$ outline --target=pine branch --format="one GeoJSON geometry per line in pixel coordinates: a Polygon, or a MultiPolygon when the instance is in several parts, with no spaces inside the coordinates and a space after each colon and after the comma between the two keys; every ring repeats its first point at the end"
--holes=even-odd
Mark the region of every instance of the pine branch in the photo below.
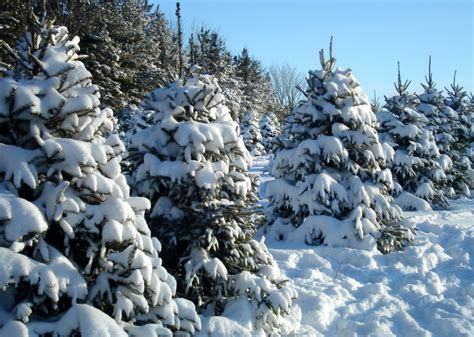
{"type": "Polygon", "coordinates": [[[308,98],[308,95],[305,90],[303,90],[299,84],[298,86],[297,84],[296,89],[301,92],[304,96],[308,98]]]}
{"type": "Polygon", "coordinates": [[[431,69],[431,54],[429,57],[429,62],[428,75],[425,75],[426,84],[422,83],[421,84],[425,91],[435,88],[436,83],[433,81],[431,69]]]}
{"type": "Polygon", "coordinates": [[[406,80],[404,81],[406,82],[402,83],[400,68],[400,62],[397,62],[398,66],[398,76],[397,83],[394,83],[395,88],[399,95],[402,96],[404,96],[408,93],[406,92],[411,82],[411,81],[406,80]]]}
{"type": "Polygon", "coordinates": [[[467,92],[463,91],[463,87],[458,84],[456,84],[456,77],[457,71],[455,71],[454,74],[453,81],[450,86],[452,90],[445,88],[447,92],[451,99],[453,99],[453,103],[455,103],[454,108],[456,111],[459,107],[461,103],[461,101],[467,96],[467,92]]]}
{"type": "Polygon", "coordinates": [[[0,46],[22,66],[29,75],[33,76],[32,71],[28,66],[28,65],[24,63],[24,62],[20,57],[5,41],[1,40],[0,41],[0,46]]]}

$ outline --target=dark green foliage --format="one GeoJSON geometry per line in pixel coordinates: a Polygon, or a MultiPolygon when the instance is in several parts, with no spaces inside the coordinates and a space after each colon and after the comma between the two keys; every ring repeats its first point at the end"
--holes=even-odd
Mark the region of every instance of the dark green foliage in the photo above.
{"type": "MultiPolygon", "coordinates": [[[[177,59],[175,37],[159,8],[153,9],[147,0],[109,1],[45,1],[45,11],[40,0],[16,1],[7,0],[4,5],[9,16],[14,18],[14,24],[3,25],[2,37],[8,45],[13,46],[12,42],[25,30],[31,21],[31,8],[38,17],[45,13],[48,17],[58,23],[67,25],[71,34],[81,37],[81,53],[90,55],[83,60],[100,88],[102,104],[119,111],[131,103],[139,103],[146,93],[176,77],[177,73],[177,59]]],[[[13,66],[14,60],[3,50],[0,55],[2,61],[13,66]]]]}

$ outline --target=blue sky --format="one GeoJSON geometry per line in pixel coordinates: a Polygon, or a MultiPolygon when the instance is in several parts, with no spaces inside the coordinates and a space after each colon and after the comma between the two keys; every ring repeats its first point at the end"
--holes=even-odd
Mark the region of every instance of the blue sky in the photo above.
{"type": "MultiPolygon", "coordinates": [[[[324,1],[316,0],[181,0],[184,29],[189,32],[193,27],[199,28],[202,24],[215,29],[224,37],[230,49],[235,53],[245,47],[266,66],[280,62],[289,62],[305,74],[310,69],[319,68],[318,51],[322,48],[327,48],[330,36],[334,36],[334,52],[338,66],[345,68],[350,67],[368,95],[372,97],[374,88],[380,94],[391,94],[396,76],[396,63],[400,60],[403,78],[413,81],[409,91],[419,90],[428,66],[428,55],[432,56],[433,76],[440,89],[452,82],[453,72],[457,69],[457,82],[470,91],[474,91],[474,32],[473,28],[474,14],[474,0],[328,0],[324,1]]],[[[153,0],[170,19],[174,20],[175,0],[153,0]]]]}

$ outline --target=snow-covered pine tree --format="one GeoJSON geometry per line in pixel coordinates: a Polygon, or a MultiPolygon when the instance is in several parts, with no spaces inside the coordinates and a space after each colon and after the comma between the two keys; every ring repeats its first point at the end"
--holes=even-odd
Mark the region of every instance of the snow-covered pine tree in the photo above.
{"type": "Polygon", "coordinates": [[[91,75],[78,59],[79,41],[77,37],[70,39],[66,28],[44,21],[35,23],[34,30],[25,34],[17,44],[15,78],[0,78],[0,252],[2,263],[0,267],[2,310],[11,320],[4,325],[0,334],[14,336],[27,329],[35,335],[89,335],[99,333],[105,335],[124,336],[128,335],[171,336],[173,332],[192,335],[200,326],[200,321],[191,302],[174,296],[177,281],[163,267],[159,256],[160,242],[151,235],[143,214],[150,205],[148,199],[129,196],[129,188],[120,168],[121,154],[124,148],[117,135],[113,134],[115,120],[110,109],[100,109],[98,87],[91,83],[91,75]]]}
{"type": "Polygon", "coordinates": [[[268,229],[272,238],[306,242],[312,245],[324,244],[366,248],[371,249],[377,246],[383,253],[399,249],[411,238],[411,233],[396,224],[401,217],[401,209],[394,205],[390,194],[393,184],[390,169],[384,169],[386,157],[375,130],[376,119],[371,110],[368,99],[350,70],[335,69],[335,60],[332,55],[332,42],[331,38],[329,61],[324,59],[324,51],[320,51],[321,70],[310,71],[307,79],[308,87],[305,92],[306,99],[295,108],[288,122],[283,149],[277,152],[273,161],[271,172],[276,179],[267,183],[267,192],[274,216],[268,229]]]}
{"type": "Polygon", "coordinates": [[[281,134],[281,128],[278,120],[276,116],[273,112],[268,112],[262,116],[259,122],[261,137],[262,135],[262,143],[267,153],[272,153],[274,148],[274,139],[281,134]]]}
{"type": "Polygon", "coordinates": [[[474,160],[474,155],[471,144],[474,140],[474,129],[473,125],[474,119],[474,114],[469,107],[469,103],[468,96],[463,87],[456,83],[456,71],[454,74],[453,81],[450,85],[450,89],[446,89],[447,93],[447,97],[445,100],[446,106],[452,109],[459,117],[457,122],[453,127],[451,131],[455,140],[452,145],[452,148],[461,156],[467,155],[471,162],[471,164],[474,160]]]}
{"type": "Polygon", "coordinates": [[[241,131],[244,143],[247,149],[248,149],[252,156],[259,156],[265,154],[265,149],[262,143],[262,137],[259,124],[258,117],[253,111],[249,111],[244,113],[240,124],[241,131]]]}
{"type": "Polygon", "coordinates": [[[444,152],[449,152],[449,145],[454,141],[451,135],[443,129],[450,130],[450,125],[446,125],[449,121],[443,113],[444,103],[444,98],[441,92],[437,90],[436,85],[433,79],[431,69],[431,55],[429,59],[428,75],[425,77],[426,83],[420,83],[424,90],[425,91],[418,96],[420,102],[417,106],[417,110],[423,114],[427,119],[426,124],[427,128],[433,133],[436,142],[440,151],[447,150],[444,152]]]}
{"type": "Polygon", "coordinates": [[[195,302],[203,312],[226,315],[226,310],[240,310],[251,313],[254,328],[261,328],[270,335],[288,332],[292,328],[289,320],[296,319],[292,313],[292,302],[296,295],[295,291],[287,285],[264,243],[253,240],[255,227],[251,219],[257,197],[257,180],[248,174],[251,158],[243,143],[238,124],[232,119],[216,79],[209,75],[195,75],[185,80],[179,80],[148,95],[142,104],[143,110],[141,125],[147,127],[137,131],[131,141],[129,149],[131,162],[136,166],[131,169],[133,186],[137,194],[149,197],[152,203],[152,210],[149,216],[152,230],[160,239],[163,244],[162,256],[166,267],[177,277],[179,291],[195,302]]]}
{"type": "Polygon", "coordinates": [[[236,70],[232,60],[232,56],[223,38],[215,31],[205,27],[201,27],[199,31],[191,35],[189,41],[189,58],[190,66],[198,66],[202,68],[200,71],[201,73],[210,74],[216,77],[223,94],[226,98],[226,104],[229,108],[232,116],[236,121],[240,114],[243,95],[242,88],[242,81],[235,75],[236,70]]]}
{"type": "Polygon", "coordinates": [[[470,184],[469,172],[471,169],[471,164],[469,159],[466,155],[465,142],[463,144],[465,148],[459,151],[461,145],[456,143],[468,134],[468,130],[462,120],[461,115],[446,105],[442,93],[436,89],[431,70],[431,55],[429,59],[428,75],[425,77],[426,83],[421,83],[424,90],[423,94],[418,95],[420,102],[417,106],[417,110],[423,114],[428,120],[427,129],[433,133],[435,141],[440,151],[440,157],[438,160],[446,175],[446,182],[445,195],[449,197],[469,196],[470,192],[469,188],[470,184]]]}
{"type": "Polygon", "coordinates": [[[428,119],[416,109],[420,102],[417,96],[408,93],[409,81],[402,83],[399,64],[398,67],[398,81],[394,84],[398,95],[386,99],[386,106],[377,115],[382,140],[392,146],[395,150],[392,171],[396,180],[405,192],[397,198],[397,203],[405,209],[425,209],[430,207],[419,199],[420,197],[432,205],[443,208],[448,206],[448,202],[444,192],[446,188],[446,175],[438,161],[440,154],[431,131],[427,129],[428,119]]]}

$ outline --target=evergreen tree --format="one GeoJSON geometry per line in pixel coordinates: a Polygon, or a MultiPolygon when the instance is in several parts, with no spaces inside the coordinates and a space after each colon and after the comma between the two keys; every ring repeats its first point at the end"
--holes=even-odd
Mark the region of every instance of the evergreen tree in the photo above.
{"type": "Polygon", "coordinates": [[[270,112],[265,114],[264,114],[259,123],[262,137],[262,143],[267,153],[272,153],[275,145],[274,142],[275,138],[281,134],[281,129],[278,123],[278,120],[274,113],[270,112]]]}
{"type": "MultiPolygon", "coordinates": [[[[147,92],[158,86],[163,85],[170,80],[176,78],[177,70],[177,57],[175,37],[163,15],[157,7],[154,11],[147,0],[107,1],[75,1],[37,0],[15,1],[6,0],[12,7],[11,12],[18,23],[14,26],[8,26],[2,32],[16,37],[29,26],[30,16],[26,14],[33,8],[37,16],[45,15],[56,22],[67,24],[71,32],[81,38],[82,51],[89,56],[83,60],[92,74],[101,92],[102,104],[113,108],[118,112],[119,124],[122,118],[121,112],[130,103],[138,104],[147,92]]],[[[7,41],[12,46],[11,38],[7,41]]]]}
{"type": "MultiPolygon", "coordinates": [[[[129,188],[120,168],[121,154],[124,148],[117,135],[112,133],[116,122],[110,109],[100,109],[99,88],[91,83],[91,75],[79,60],[79,37],[69,39],[67,28],[44,21],[35,25],[35,30],[27,33],[17,42],[15,76],[0,79],[0,145],[1,149],[0,164],[0,254],[4,262],[0,268],[2,293],[10,299],[8,304],[2,303],[2,309],[11,312],[13,318],[26,324],[33,323],[30,328],[34,334],[61,335],[89,335],[93,331],[109,335],[171,335],[172,331],[190,335],[201,326],[192,302],[174,297],[177,282],[165,269],[158,254],[161,248],[160,242],[152,236],[143,215],[150,205],[148,199],[129,196],[129,188]]],[[[2,333],[11,334],[13,329],[25,329],[20,322],[6,324],[2,333]]]]}
{"type": "MultiPolygon", "coordinates": [[[[468,97],[468,102],[466,108],[466,120],[471,122],[467,129],[468,133],[467,133],[470,137],[466,143],[465,147],[466,149],[466,153],[472,164],[474,161],[474,106],[474,94],[470,93],[468,97]]],[[[471,188],[474,183],[474,170],[471,170],[470,172],[471,184],[471,188]]]]}
{"type": "Polygon", "coordinates": [[[240,124],[243,140],[246,147],[253,156],[259,156],[265,154],[265,149],[262,143],[262,137],[259,124],[258,117],[254,112],[250,111],[244,114],[240,124]]]}
{"type": "MultiPolygon", "coordinates": [[[[16,1],[18,0],[4,0],[0,2],[0,69],[4,72],[12,67],[15,63],[14,52],[14,47],[17,39],[28,27],[31,20],[31,10],[34,6],[35,2],[32,0],[16,1]]],[[[2,76],[2,72],[0,72],[0,77],[2,76]]]]}
{"type": "Polygon", "coordinates": [[[241,80],[235,74],[236,69],[232,61],[232,56],[222,37],[215,31],[201,26],[201,29],[190,37],[189,42],[189,61],[191,66],[196,65],[200,67],[202,73],[214,75],[218,81],[223,93],[227,100],[226,104],[229,108],[234,119],[238,117],[240,113],[243,93],[241,80]]]}
{"type": "Polygon", "coordinates": [[[172,42],[171,34],[163,15],[158,10],[151,12],[151,5],[142,0],[130,0],[126,1],[99,2],[90,4],[87,13],[93,12],[87,20],[87,26],[81,29],[80,36],[84,37],[83,51],[91,56],[86,62],[103,91],[103,102],[117,110],[121,110],[129,103],[138,104],[147,92],[175,77],[177,73],[175,49],[170,46],[172,42]],[[169,54],[166,58],[164,54],[169,54]]]}
{"type": "MultiPolygon", "coordinates": [[[[440,154],[431,131],[427,129],[428,119],[421,113],[416,110],[420,103],[418,97],[407,92],[410,82],[402,82],[399,67],[398,74],[398,81],[394,84],[398,95],[386,99],[386,104],[383,110],[376,115],[380,125],[381,138],[395,149],[395,153],[392,171],[397,181],[405,191],[415,195],[438,207],[447,207],[448,203],[444,191],[446,187],[446,176],[438,161],[440,154]]],[[[402,198],[398,198],[398,203],[405,208],[427,208],[426,204],[415,199],[413,195],[404,194],[402,198]]],[[[436,95],[430,94],[425,97],[437,97],[436,95]]]]}
{"type": "Polygon", "coordinates": [[[468,172],[470,171],[470,161],[465,155],[466,150],[458,151],[459,147],[458,141],[468,132],[465,127],[461,117],[458,113],[449,107],[445,106],[445,100],[441,93],[437,89],[432,76],[431,67],[431,58],[430,56],[428,74],[425,78],[427,83],[420,83],[425,90],[422,94],[418,95],[420,102],[416,109],[423,114],[428,120],[427,127],[433,133],[435,141],[439,149],[440,153],[439,164],[446,174],[446,185],[445,194],[449,197],[470,195],[469,186],[470,184],[468,172]]]}
{"type": "Polygon", "coordinates": [[[452,109],[452,114],[457,114],[458,118],[451,131],[455,140],[452,145],[453,149],[461,155],[466,155],[468,151],[470,143],[474,141],[474,130],[472,126],[474,120],[472,110],[469,106],[468,94],[464,91],[463,87],[456,83],[456,71],[454,77],[449,89],[446,89],[447,93],[447,97],[445,100],[445,104],[452,109]]]}
{"type": "Polygon", "coordinates": [[[335,61],[332,55],[332,39],[329,60],[325,60],[323,51],[320,52],[321,70],[310,71],[307,81],[308,87],[305,92],[306,99],[295,108],[288,122],[283,150],[276,152],[271,171],[276,180],[268,182],[267,192],[275,218],[272,221],[269,230],[272,237],[294,241],[302,241],[314,245],[322,244],[339,245],[372,249],[378,243],[378,249],[384,252],[400,249],[411,237],[411,233],[396,224],[401,217],[401,209],[394,205],[390,194],[393,184],[390,169],[384,169],[386,158],[375,129],[376,119],[371,110],[368,99],[350,70],[334,69],[335,61]]]}
{"type": "Polygon", "coordinates": [[[449,121],[443,111],[444,107],[444,98],[441,92],[436,89],[436,85],[433,79],[431,69],[431,58],[430,56],[429,61],[428,75],[425,77],[426,83],[420,83],[424,90],[424,92],[418,96],[420,102],[417,107],[417,110],[423,114],[426,118],[426,123],[428,128],[433,134],[440,150],[440,151],[447,150],[444,152],[449,152],[449,144],[452,143],[453,139],[451,135],[445,131],[450,129],[450,126],[445,126],[449,121]],[[447,130],[443,130],[444,127],[447,130]]]}
{"type": "Polygon", "coordinates": [[[209,313],[224,314],[236,305],[244,305],[242,310],[254,313],[253,325],[256,329],[261,328],[270,335],[288,332],[290,328],[288,320],[291,316],[292,301],[296,294],[286,283],[263,242],[258,242],[252,239],[256,231],[251,219],[257,197],[257,178],[248,174],[251,158],[243,143],[238,125],[231,117],[223,95],[214,77],[207,75],[196,75],[185,80],[179,80],[148,95],[142,105],[144,109],[140,125],[144,128],[136,132],[130,143],[131,174],[136,194],[148,196],[153,204],[149,217],[153,232],[163,241],[163,257],[165,265],[177,277],[179,292],[193,300],[201,310],[209,313]]]}
{"type": "Polygon", "coordinates": [[[271,88],[271,82],[269,74],[264,70],[260,62],[251,56],[245,47],[240,54],[234,57],[234,64],[236,68],[236,75],[242,82],[243,97],[242,100],[242,112],[251,111],[258,114],[261,114],[267,111],[272,111],[276,105],[276,101],[271,88]]]}

